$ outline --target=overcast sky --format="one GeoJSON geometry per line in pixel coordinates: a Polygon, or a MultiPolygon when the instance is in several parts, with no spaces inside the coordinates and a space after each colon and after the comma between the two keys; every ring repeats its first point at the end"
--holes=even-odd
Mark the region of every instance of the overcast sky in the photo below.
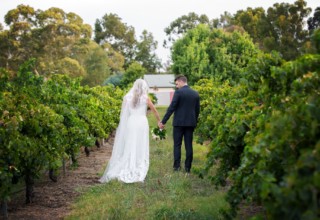
{"type": "MultiPolygon", "coordinates": [[[[163,48],[162,44],[165,37],[164,29],[173,21],[182,15],[186,15],[190,12],[194,12],[199,15],[206,14],[211,19],[218,18],[226,11],[233,14],[238,10],[245,9],[248,7],[256,8],[257,7],[262,7],[266,9],[276,3],[286,2],[287,3],[294,3],[296,0],[0,0],[0,23],[4,24],[3,18],[8,11],[15,8],[20,4],[28,5],[36,9],[46,10],[51,7],[57,7],[62,9],[66,12],[74,12],[84,19],[84,23],[90,24],[93,28],[96,19],[101,19],[107,13],[116,13],[122,20],[126,24],[134,27],[138,38],[144,29],[152,33],[156,41],[158,41],[158,48],[157,53],[162,62],[168,61],[169,51],[163,48]]],[[[307,0],[307,6],[313,9],[312,16],[315,8],[320,6],[320,0],[307,0]]]]}

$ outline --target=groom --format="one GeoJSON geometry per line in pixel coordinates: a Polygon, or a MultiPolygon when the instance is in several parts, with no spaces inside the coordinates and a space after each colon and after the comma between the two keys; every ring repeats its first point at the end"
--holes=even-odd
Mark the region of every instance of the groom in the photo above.
{"type": "Polygon", "coordinates": [[[177,90],[175,92],[171,103],[167,110],[167,111],[161,122],[157,125],[162,129],[170,117],[174,112],[173,127],[174,149],[174,160],[173,169],[176,171],[180,170],[181,152],[182,139],[184,138],[185,150],[186,150],[185,171],[188,173],[190,173],[193,157],[193,149],[192,145],[193,137],[193,132],[197,124],[199,114],[200,110],[200,103],[199,94],[195,91],[190,88],[187,84],[187,79],[184,75],[180,75],[175,78],[175,82],[177,90]]]}

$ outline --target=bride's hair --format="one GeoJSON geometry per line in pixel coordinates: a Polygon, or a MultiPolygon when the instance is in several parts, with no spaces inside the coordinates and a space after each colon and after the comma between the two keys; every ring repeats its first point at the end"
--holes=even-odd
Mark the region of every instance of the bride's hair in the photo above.
{"type": "Polygon", "coordinates": [[[138,79],[134,82],[133,89],[133,98],[132,103],[133,107],[136,107],[138,104],[141,98],[141,97],[149,95],[148,94],[148,86],[144,79],[138,79]]]}

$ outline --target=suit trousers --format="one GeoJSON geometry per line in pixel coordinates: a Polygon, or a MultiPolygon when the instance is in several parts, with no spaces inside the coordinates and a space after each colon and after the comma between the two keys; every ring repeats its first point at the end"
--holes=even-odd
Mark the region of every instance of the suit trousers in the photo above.
{"type": "Polygon", "coordinates": [[[176,169],[180,169],[181,154],[181,150],[182,140],[184,139],[185,148],[186,152],[185,167],[184,167],[187,172],[190,172],[191,167],[193,158],[193,148],[192,144],[193,138],[194,127],[178,126],[174,126],[173,128],[174,148],[174,161],[173,168],[176,169]]]}

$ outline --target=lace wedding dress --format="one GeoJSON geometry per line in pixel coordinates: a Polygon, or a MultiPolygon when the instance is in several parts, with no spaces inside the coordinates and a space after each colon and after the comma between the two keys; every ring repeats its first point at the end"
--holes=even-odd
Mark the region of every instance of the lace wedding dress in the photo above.
{"type": "Polygon", "coordinates": [[[116,132],[116,135],[111,158],[107,167],[103,175],[99,181],[103,183],[115,179],[126,183],[143,182],[147,174],[149,166],[149,127],[146,115],[147,107],[147,96],[145,95],[140,98],[136,106],[132,105],[133,95],[130,91],[124,98],[121,111],[120,122],[116,132]]]}

